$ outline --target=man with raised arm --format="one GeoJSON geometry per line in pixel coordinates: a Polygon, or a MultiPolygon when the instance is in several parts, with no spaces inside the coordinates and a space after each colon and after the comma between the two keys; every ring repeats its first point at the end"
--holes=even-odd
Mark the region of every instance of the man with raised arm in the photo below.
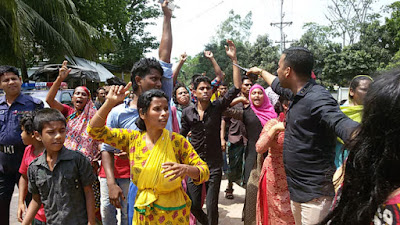
{"type": "MultiPolygon", "coordinates": [[[[194,91],[197,98],[197,103],[184,109],[181,118],[182,127],[180,132],[184,137],[191,131],[191,142],[196,151],[203,160],[208,164],[210,171],[210,179],[205,183],[207,187],[206,201],[207,209],[207,214],[204,213],[201,206],[201,194],[202,186],[194,184],[193,180],[188,179],[188,193],[192,201],[191,211],[198,221],[202,224],[210,224],[214,225],[218,224],[218,198],[222,174],[222,160],[220,134],[222,112],[227,108],[240,91],[241,81],[239,68],[233,66],[233,78],[234,86],[224,97],[213,102],[210,101],[212,93],[211,80],[205,76],[198,77],[194,82],[194,91]]],[[[236,48],[233,42],[228,40],[228,47],[226,47],[226,53],[234,63],[237,63],[236,48]]]]}
{"type": "MultiPolygon", "coordinates": [[[[171,22],[172,12],[167,6],[168,2],[164,1],[162,8],[164,15],[162,36],[159,49],[159,60],[154,59],[144,58],[135,63],[131,71],[131,80],[133,84],[133,89],[135,94],[133,100],[127,101],[115,107],[110,113],[106,122],[108,127],[117,128],[125,128],[138,130],[135,124],[136,119],[140,116],[137,110],[137,100],[141,93],[151,89],[162,89],[171,99],[173,86],[172,67],[170,63],[170,59],[172,47],[172,37],[171,22]]],[[[134,209],[133,208],[137,189],[138,188],[129,181],[129,162],[127,155],[108,145],[104,144],[101,149],[102,157],[102,170],[100,171],[101,195],[101,204],[103,224],[116,224],[116,212],[115,207],[122,208],[122,225],[132,223],[134,209]],[[124,197],[128,195],[128,188],[129,190],[128,204],[124,197]]],[[[170,117],[166,129],[171,130],[171,121],[170,117]]]]}
{"type": "Polygon", "coordinates": [[[285,168],[287,176],[288,187],[290,192],[291,205],[296,224],[315,224],[321,221],[328,213],[334,194],[332,176],[335,170],[334,160],[335,154],[336,135],[346,142],[358,124],[350,119],[342,113],[336,101],[325,88],[315,83],[311,77],[314,61],[313,55],[308,49],[301,47],[292,47],[283,51],[278,64],[277,77],[263,70],[256,67],[251,68],[248,73],[258,74],[272,87],[273,91],[279,95],[285,95],[292,101],[286,116],[286,125],[283,154],[285,168]]]}

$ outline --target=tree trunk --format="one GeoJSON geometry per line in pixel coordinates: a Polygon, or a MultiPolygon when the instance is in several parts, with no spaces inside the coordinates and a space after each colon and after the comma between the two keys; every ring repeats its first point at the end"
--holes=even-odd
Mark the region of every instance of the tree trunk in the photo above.
{"type": "Polygon", "coordinates": [[[28,76],[26,62],[25,63],[25,58],[23,55],[21,58],[21,71],[22,81],[24,82],[28,82],[28,76]]]}

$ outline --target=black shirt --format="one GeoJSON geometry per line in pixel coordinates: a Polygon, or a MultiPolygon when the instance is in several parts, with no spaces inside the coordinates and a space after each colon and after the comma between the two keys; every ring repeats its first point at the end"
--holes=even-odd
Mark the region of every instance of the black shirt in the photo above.
{"type": "Polygon", "coordinates": [[[255,168],[254,165],[257,160],[256,142],[257,142],[263,127],[260,120],[249,105],[243,109],[233,107],[225,111],[224,115],[231,117],[240,121],[243,121],[245,128],[248,140],[246,147],[245,154],[244,174],[243,183],[246,184],[250,176],[251,171],[255,168]]]}
{"type": "Polygon", "coordinates": [[[84,190],[84,186],[91,186],[96,179],[90,162],[81,152],[69,150],[64,147],[58,152],[57,160],[52,172],[50,169],[46,160],[47,155],[46,151],[32,162],[28,168],[28,190],[33,194],[39,194],[44,207],[47,224],[64,224],[87,225],[88,221],[87,213],[86,200],[84,190]]]}
{"type": "Polygon", "coordinates": [[[210,103],[203,116],[203,120],[201,120],[197,109],[197,103],[184,109],[181,118],[181,127],[180,134],[186,137],[190,130],[191,132],[191,143],[198,154],[211,168],[222,167],[222,157],[220,132],[222,113],[230,104],[235,97],[236,97],[240,90],[234,87],[233,86],[223,98],[220,98],[210,103]]]}
{"type": "MultiPolygon", "coordinates": [[[[247,143],[247,136],[246,129],[244,123],[240,120],[228,117],[224,117],[225,121],[229,124],[228,135],[228,141],[232,144],[243,145],[247,143]]],[[[239,103],[234,106],[230,108],[232,108],[236,109],[243,110],[243,103],[239,103]]]]}
{"type": "Polygon", "coordinates": [[[290,90],[282,88],[278,79],[276,78],[271,85],[272,89],[279,95],[285,95],[292,100],[286,116],[286,126],[283,150],[283,156],[291,200],[298,202],[303,203],[322,196],[333,196],[334,192],[332,181],[332,177],[335,170],[334,162],[336,139],[336,135],[340,137],[345,142],[349,139],[352,132],[359,124],[355,122],[342,113],[336,101],[328,91],[323,87],[311,80],[294,96],[290,90]]]}

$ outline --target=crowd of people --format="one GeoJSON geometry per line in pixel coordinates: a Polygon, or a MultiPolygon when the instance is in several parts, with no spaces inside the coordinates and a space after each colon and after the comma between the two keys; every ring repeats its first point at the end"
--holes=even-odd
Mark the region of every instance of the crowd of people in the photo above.
{"type": "Polygon", "coordinates": [[[245,225],[278,224],[400,224],[400,142],[400,118],[396,113],[400,108],[400,70],[393,70],[374,79],[367,75],[356,75],[350,83],[348,100],[340,105],[324,87],[316,83],[311,75],[314,63],[313,53],[303,47],[291,47],[283,51],[275,75],[257,67],[250,68],[244,75],[239,70],[235,43],[228,39],[226,43],[226,55],[232,62],[232,84],[228,83],[212,52],[203,51],[216,73],[213,80],[204,74],[193,74],[189,87],[180,82],[178,75],[188,56],[184,53],[173,71],[171,61],[172,39],[171,17],[172,13],[167,1],[162,2],[163,30],[159,48],[159,59],[143,58],[134,63],[129,84],[108,86],[97,88],[95,100],[85,86],[74,88],[71,107],[59,102],[54,98],[71,71],[64,60],[57,78],[49,90],[46,101],[51,108],[45,108],[40,100],[21,93],[22,80],[17,69],[11,66],[0,66],[0,87],[6,95],[0,97],[0,212],[0,224],[9,224],[10,204],[16,183],[19,190],[17,217],[22,224],[117,224],[117,220],[122,224],[218,224],[219,218],[218,203],[221,181],[225,172],[228,182],[225,192],[226,199],[235,199],[234,182],[246,189],[242,220],[245,225]],[[262,79],[269,87],[256,83],[262,79]],[[117,219],[117,207],[122,213],[117,219]],[[202,209],[205,202],[206,212],[202,209]]]}

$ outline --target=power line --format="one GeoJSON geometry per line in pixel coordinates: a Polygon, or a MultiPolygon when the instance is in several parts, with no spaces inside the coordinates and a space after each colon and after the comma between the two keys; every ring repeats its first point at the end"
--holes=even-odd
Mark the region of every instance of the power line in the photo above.
{"type": "Polygon", "coordinates": [[[284,0],[281,0],[281,4],[280,19],[281,19],[280,22],[271,23],[271,24],[269,25],[278,27],[280,30],[281,37],[280,41],[276,41],[276,43],[280,43],[280,49],[282,53],[285,48],[285,44],[287,43],[294,42],[292,41],[287,41],[286,39],[287,35],[285,33],[284,35],[283,28],[284,28],[288,26],[292,25],[293,22],[292,21],[288,22],[285,22],[283,21],[285,14],[283,11],[283,6],[284,0]]]}
{"type": "Polygon", "coordinates": [[[225,2],[223,0],[221,1],[215,5],[197,14],[192,18],[187,21],[187,22],[191,22],[196,19],[200,17],[206,13],[212,10],[217,7],[223,3],[225,2]]]}

